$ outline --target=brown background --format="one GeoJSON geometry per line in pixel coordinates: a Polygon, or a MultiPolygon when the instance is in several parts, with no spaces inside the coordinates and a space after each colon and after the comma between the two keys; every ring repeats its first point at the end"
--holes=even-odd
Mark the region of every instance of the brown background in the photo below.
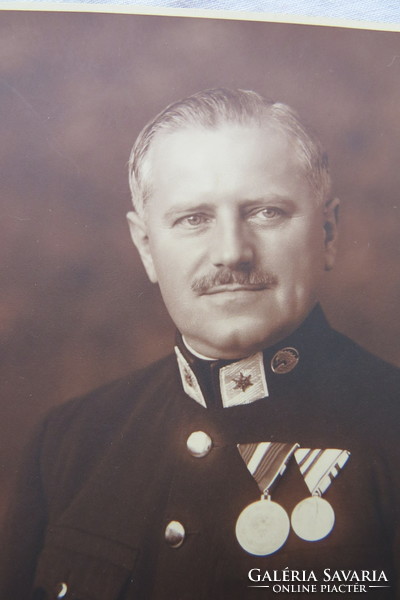
{"type": "Polygon", "coordinates": [[[328,278],[322,302],[332,323],[373,352],[400,365],[399,272],[400,225],[398,195],[400,180],[399,124],[400,90],[400,34],[325,27],[167,17],[61,13],[3,12],[0,23],[0,131],[1,248],[0,345],[1,430],[0,445],[0,510],[16,468],[18,455],[31,427],[50,406],[139,367],[170,350],[173,330],[156,289],[148,283],[130,242],[124,215],[129,206],[126,164],[131,144],[143,124],[168,102],[203,88],[222,86],[253,88],[270,97],[292,103],[319,133],[329,152],[336,189],[342,200],[342,235],[337,269],[328,278]]]}

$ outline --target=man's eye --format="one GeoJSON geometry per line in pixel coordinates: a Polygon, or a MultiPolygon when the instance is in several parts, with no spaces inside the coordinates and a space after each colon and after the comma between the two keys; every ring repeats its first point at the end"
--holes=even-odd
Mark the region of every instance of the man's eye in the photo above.
{"type": "Polygon", "coordinates": [[[251,218],[266,221],[275,219],[279,217],[283,216],[284,213],[282,209],[275,207],[266,207],[256,211],[250,215],[251,218]]]}
{"type": "Polygon", "coordinates": [[[194,215],[190,215],[180,218],[177,222],[177,224],[181,226],[185,226],[189,228],[195,228],[200,226],[203,225],[209,221],[209,219],[206,215],[198,214],[192,214],[194,215]]]}

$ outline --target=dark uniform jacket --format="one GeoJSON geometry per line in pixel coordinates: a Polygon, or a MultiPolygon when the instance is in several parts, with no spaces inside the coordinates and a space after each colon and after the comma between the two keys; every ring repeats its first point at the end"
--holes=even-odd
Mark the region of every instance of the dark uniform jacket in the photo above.
{"type": "MultiPolygon", "coordinates": [[[[321,584],[324,568],[332,575],[337,570],[384,574],[388,581],[368,582],[363,598],[395,598],[399,567],[400,498],[399,377],[397,369],[368,354],[348,339],[330,329],[318,308],[293,335],[263,353],[269,396],[246,406],[222,408],[217,383],[219,364],[192,364],[207,399],[207,409],[188,397],[183,390],[175,356],[170,356],[142,371],[53,410],[32,445],[1,543],[0,600],[54,599],[97,600],[227,600],[277,597],[269,580],[262,582],[270,588],[253,588],[247,572],[278,574],[285,569],[315,573],[321,584]],[[336,513],[334,530],[323,540],[307,543],[291,531],[284,547],[269,556],[256,557],[245,552],[235,538],[235,522],[243,509],[260,498],[260,491],[239,453],[237,444],[266,441],[296,443],[305,448],[335,448],[349,450],[351,457],[324,494],[336,513]],[[280,375],[271,371],[271,358],[282,347],[296,348],[300,358],[296,368],[280,375]],[[190,455],[185,442],[193,431],[205,431],[214,442],[211,451],[201,459],[190,455]],[[173,548],[165,540],[165,528],[170,521],[179,521],[186,530],[182,546],[173,548]]],[[[295,460],[291,459],[286,471],[273,488],[272,498],[290,513],[298,502],[310,495],[295,460]]],[[[313,597],[299,587],[283,596],[289,598],[313,597]]],[[[339,597],[359,597],[350,593],[339,597]]]]}

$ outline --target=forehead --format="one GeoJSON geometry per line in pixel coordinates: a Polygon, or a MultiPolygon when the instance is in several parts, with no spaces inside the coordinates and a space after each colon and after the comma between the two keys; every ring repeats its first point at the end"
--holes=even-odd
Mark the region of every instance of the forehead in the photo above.
{"type": "Polygon", "coordinates": [[[153,140],[149,153],[150,162],[164,158],[167,152],[172,158],[178,158],[182,159],[189,153],[190,157],[200,159],[204,156],[209,155],[211,148],[215,147],[215,153],[222,151],[226,154],[234,155],[240,153],[240,149],[245,146],[243,153],[250,154],[252,148],[256,148],[262,161],[264,154],[279,153],[284,152],[297,157],[297,145],[278,124],[250,122],[246,124],[224,122],[212,128],[197,126],[188,126],[173,130],[158,132],[153,140]]]}
{"type": "Polygon", "coordinates": [[[304,169],[298,154],[298,149],[292,138],[279,128],[269,124],[260,125],[255,123],[244,125],[227,123],[213,129],[197,127],[190,127],[170,132],[159,133],[153,142],[148,158],[148,180],[150,184],[150,196],[162,194],[173,187],[183,193],[196,189],[208,190],[214,194],[220,189],[227,193],[231,190],[240,193],[251,193],[253,186],[260,194],[260,188],[271,186],[293,188],[306,187],[309,196],[310,191],[304,169]]]}

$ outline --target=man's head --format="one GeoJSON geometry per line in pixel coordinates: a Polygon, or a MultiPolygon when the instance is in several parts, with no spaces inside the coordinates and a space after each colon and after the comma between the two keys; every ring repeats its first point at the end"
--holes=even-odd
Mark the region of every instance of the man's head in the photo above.
{"type": "Polygon", "coordinates": [[[316,303],[319,280],[323,271],[333,266],[336,236],[336,202],[331,199],[326,155],[289,107],[269,102],[254,92],[235,90],[209,90],[170,105],[142,130],[132,151],[130,163],[130,180],[135,212],[128,214],[133,238],[151,281],[159,283],[165,303],[175,323],[191,346],[200,353],[217,358],[240,358],[277,341],[296,329],[316,303]]]}
{"type": "Polygon", "coordinates": [[[290,138],[300,163],[318,202],[326,201],[329,197],[331,184],[327,158],[318,141],[305,127],[295,112],[286,104],[271,102],[252,90],[213,89],[203,91],[169,105],[144,127],[137,139],[132,150],[129,162],[129,179],[133,202],[136,211],[140,213],[151,194],[152,175],[151,170],[151,150],[154,139],[163,134],[168,134],[188,128],[201,128],[213,130],[224,124],[249,125],[261,126],[269,124],[290,138]]]}

